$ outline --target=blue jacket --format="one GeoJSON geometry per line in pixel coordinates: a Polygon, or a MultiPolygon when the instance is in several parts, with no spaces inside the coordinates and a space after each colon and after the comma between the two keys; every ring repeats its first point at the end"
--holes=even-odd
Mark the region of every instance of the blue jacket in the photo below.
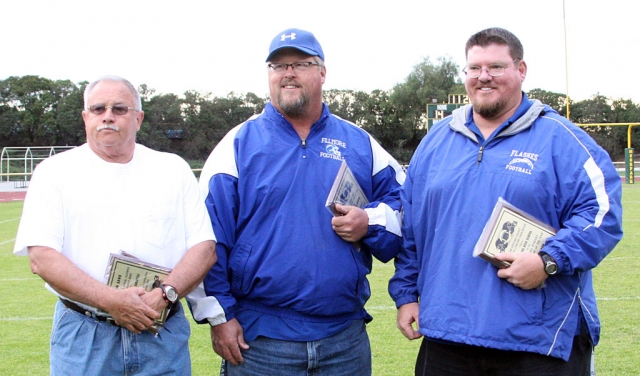
{"type": "Polygon", "coordinates": [[[539,101],[530,101],[523,94],[523,102],[515,115],[487,140],[480,141],[469,127],[472,122],[470,105],[458,109],[449,117],[434,125],[413,156],[401,194],[404,207],[403,248],[396,260],[396,272],[389,285],[389,291],[397,306],[420,301],[420,333],[430,338],[492,348],[540,353],[567,360],[582,316],[588,327],[594,344],[598,343],[600,326],[594,293],[591,282],[591,271],[614,247],[622,236],[621,180],[608,155],[582,130],[539,101]],[[545,288],[524,291],[497,277],[497,269],[486,261],[472,256],[474,247],[500,195],[510,203],[559,230],[555,236],[547,240],[542,250],[555,258],[559,266],[559,274],[548,277],[545,288]]]}
{"type": "Polygon", "coordinates": [[[405,176],[401,167],[367,132],[331,114],[324,104],[322,116],[312,127],[307,139],[302,141],[292,126],[271,104],[267,104],[263,113],[234,128],[216,147],[204,165],[200,182],[217,238],[218,261],[205,279],[205,292],[217,298],[224,310],[224,316],[209,322],[225,322],[233,318],[237,309],[248,309],[287,319],[315,322],[337,322],[368,317],[363,307],[371,294],[366,276],[372,269],[372,255],[385,263],[395,257],[401,245],[401,236],[399,188],[405,176]],[[369,216],[369,228],[360,248],[341,239],[331,228],[332,215],[324,206],[342,159],[346,160],[370,202],[366,210],[369,216]]]}

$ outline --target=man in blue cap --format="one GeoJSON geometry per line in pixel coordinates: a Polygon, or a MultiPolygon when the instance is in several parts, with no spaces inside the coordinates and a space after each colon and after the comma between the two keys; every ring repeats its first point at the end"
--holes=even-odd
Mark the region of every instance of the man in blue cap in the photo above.
{"type": "Polygon", "coordinates": [[[262,113],[235,127],[213,150],[202,171],[200,184],[218,241],[217,246],[218,262],[205,279],[205,292],[218,300],[224,311],[218,316],[209,318],[213,348],[224,360],[222,370],[228,375],[306,375],[310,372],[331,375],[371,375],[371,352],[365,325],[372,318],[363,308],[371,293],[366,276],[372,271],[372,255],[386,263],[398,253],[401,242],[399,188],[404,180],[404,173],[398,163],[367,133],[357,126],[332,115],[322,100],[322,88],[326,74],[322,47],[312,33],[297,29],[288,29],[278,34],[272,41],[267,58],[267,64],[271,99],[262,113]],[[336,217],[324,207],[342,160],[347,162],[369,203],[364,208],[336,205],[336,217]]]}

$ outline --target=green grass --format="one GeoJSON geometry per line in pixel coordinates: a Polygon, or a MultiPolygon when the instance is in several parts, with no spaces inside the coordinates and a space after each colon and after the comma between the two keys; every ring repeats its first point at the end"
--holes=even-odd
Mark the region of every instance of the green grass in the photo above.
{"type": "MultiPolygon", "coordinates": [[[[28,258],[13,256],[12,249],[23,202],[0,203],[0,285],[7,296],[0,305],[0,375],[30,376],[48,374],[48,355],[51,320],[55,298],[45,290],[43,281],[30,272],[28,258]]],[[[640,256],[637,251],[640,238],[640,184],[625,185],[623,190],[624,224],[625,236],[613,252],[594,271],[594,283],[598,298],[601,321],[603,326],[600,343],[596,348],[596,368],[599,376],[613,376],[638,375],[640,368],[640,294],[638,287],[640,283],[640,256]]],[[[377,376],[395,376],[412,375],[416,356],[420,342],[406,340],[396,328],[395,321],[396,310],[387,292],[387,282],[393,273],[393,265],[376,262],[370,277],[372,296],[366,307],[375,318],[368,326],[373,356],[373,374],[377,376]]],[[[193,324],[190,345],[194,376],[219,374],[220,359],[211,348],[208,326],[193,324]]]]}

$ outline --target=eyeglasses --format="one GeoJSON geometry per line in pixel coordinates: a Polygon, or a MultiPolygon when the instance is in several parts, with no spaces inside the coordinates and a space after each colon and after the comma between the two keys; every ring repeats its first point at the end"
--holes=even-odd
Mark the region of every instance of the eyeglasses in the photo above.
{"type": "MultiPolygon", "coordinates": [[[[513,61],[506,65],[502,65],[494,64],[490,65],[485,69],[490,76],[494,77],[503,75],[505,73],[505,69],[521,58],[517,58],[513,60],[513,61]]],[[[463,71],[468,78],[477,78],[481,75],[484,68],[477,66],[468,66],[463,69],[463,71]]]]}
{"type": "Polygon", "coordinates": [[[282,73],[287,71],[289,66],[291,66],[293,71],[303,72],[308,70],[312,66],[319,66],[319,63],[313,62],[298,62],[290,64],[280,63],[272,64],[268,64],[268,67],[274,72],[278,73],[282,73]]]}
{"type": "Polygon", "coordinates": [[[122,115],[126,114],[130,110],[136,110],[132,107],[129,107],[125,105],[121,104],[117,104],[112,106],[106,106],[103,104],[95,104],[90,106],[88,110],[93,114],[98,115],[105,113],[107,109],[111,109],[114,115],[122,115]]]}

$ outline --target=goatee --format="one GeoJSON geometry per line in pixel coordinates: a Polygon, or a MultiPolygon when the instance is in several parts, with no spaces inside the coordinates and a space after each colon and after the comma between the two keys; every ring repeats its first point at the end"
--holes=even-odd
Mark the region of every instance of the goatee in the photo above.
{"type": "Polygon", "coordinates": [[[482,117],[486,119],[491,119],[495,118],[502,113],[506,104],[501,100],[491,103],[473,103],[473,111],[478,114],[482,117]]]}
{"type": "Polygon", "coordinates": [[[305,114],[308,104],[308,99],[305,95],[301,95],[297,100],[290,101],[286,101],[278,94],[278,103],[281,111],[286,115],[292,118],[296,118],[301,116],[305,114]]]}

